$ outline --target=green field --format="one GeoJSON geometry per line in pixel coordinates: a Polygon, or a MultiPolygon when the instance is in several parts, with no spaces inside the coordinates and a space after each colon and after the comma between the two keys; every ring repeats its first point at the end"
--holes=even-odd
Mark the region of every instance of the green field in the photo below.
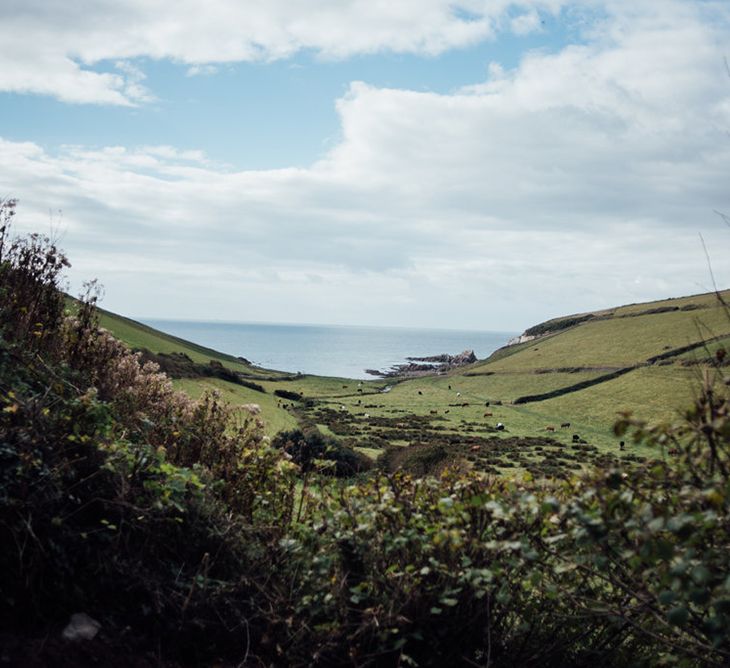
{"type": "Polygon", "coordinates": [[[463,465],[495,473],[514,475],[529,469],[534,473],[576,470],[587,464],[606,465],[615,459],[665,456],[628,443],[622,451],[612,427],[621,412],[628,411],[652,423],[677,417],[696,391],[708,360],[730,340],[730,317],[714,293],[613,308],[577,316],[555,319],[537,327],[545,334],[533,340],[497,351],[489,358],[447,374],[397,381],[375,380],[369,381],[291,374],[254,367],[238,359],[168,335],[125,318],[103,311],[100,323],[133,348],[160,353],[183,353],[200,365],[214,360],[262,386],[264,393],[214,377],[176,378],[175,385],[195,398],[212,389],[233,405],[258,403],[269,435],[298,426],[315,425],[324,433],[376,459],[391,448],[413,446],[412,453],[445,452],[463,465]],[[301,401],[274,395],[277,389],[299,394],[301,401]],[[554,395],[520,404],[516,399],[550,394],[554,395]],[[713,338],[713,342],[686,352],[683,348],[713,338]],[[504,424],[504,430],[496,431],[497,422],[504,424]],[[609,375],[617,370],[623,370],[617,378],[609,375]]]}

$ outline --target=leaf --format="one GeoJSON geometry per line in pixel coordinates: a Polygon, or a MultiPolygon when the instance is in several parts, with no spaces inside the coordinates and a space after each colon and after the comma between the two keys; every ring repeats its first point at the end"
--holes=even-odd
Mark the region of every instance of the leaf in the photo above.
{"type": "Polygon", "coordinates": [[[691,573],[691,577],[694,582],[698,584],[703,584],[707,583],[711,579],[711,575],[709,571],[704,565],[701,564],[694,567],[691,573]]]}
{"type": "Polygon", "coordinates": [[[682,626],[686,624],[688,620],[689,616],[687,608],[683,606],[676,606],[669,610],[667,614],[667,618],[670,623],[676,626],[682,626]]]}
{"type": "Polygon", "coordinates": [[[658,601],[663,605],[669,605],[675,601],[676,597],[676,593],[670,590],[665,590],[660,593],[658,597],[658,601]]]}

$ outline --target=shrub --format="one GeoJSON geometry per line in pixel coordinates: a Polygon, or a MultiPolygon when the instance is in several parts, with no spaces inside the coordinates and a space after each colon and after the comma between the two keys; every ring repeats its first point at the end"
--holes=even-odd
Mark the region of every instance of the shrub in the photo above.
{"type": "Polygon", "coordinates": [[[366,471],[372,467],[370,460],[346,445],[342,444],[335,439],[324,436],[315,428],[309,428],[304,430],[298,429],[281,432],[274,438],[272,445],[286,453],[301,469],[305,473],[316,470],[328,475],[333,475],[337,477],[347,477],[366,471]]]}

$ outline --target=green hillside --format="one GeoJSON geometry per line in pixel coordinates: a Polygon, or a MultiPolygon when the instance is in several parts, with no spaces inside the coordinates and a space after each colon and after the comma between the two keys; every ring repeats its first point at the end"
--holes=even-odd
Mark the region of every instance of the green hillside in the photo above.
{"type": "Polygon", "coordinates": [[[526,330],[540,333],[535,339],[499,350],[487,359],[447,374],[396,381],[368,381],[290,374],[258,368],[237,359],[157,331],[139,323],[104,311],[101,324],[133,348],[160,353],[183,353],[199,365],[216,361],[246,379],[255,379],[260,391],[221,378],[201,377],[175,379],[176,385],[196,398],[207,390],[217,390],[231,405],[258,403],[270,435],[299,425],[312,426],[376,459],[394,447],[436,448],[474,468],[503,473],[550,470],[556,459],[563,471],[601,461],[600,457],[643,458],[661,455],[643,446],[626,445],[622,451],[612,427],[624,410],[651,422],[671,419],[696,391],[707,363],[730,338],[730,317],[714,293],[619,307],[554,319],[526,330]],[[512,449],[495,456],[481,455],[503,442],[512,449]],[[577,449],[575,435],[591,450],[577,449]],[[465,454],[466,443],[476,455],[465,454]],[[546,444],[530,441],[547,438],[546,444]],[[506,429],[495,430],[500,421],[506,429]]]}

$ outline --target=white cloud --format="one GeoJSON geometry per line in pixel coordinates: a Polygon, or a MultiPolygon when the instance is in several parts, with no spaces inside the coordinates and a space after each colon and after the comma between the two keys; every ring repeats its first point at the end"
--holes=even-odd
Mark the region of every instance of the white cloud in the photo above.
{"type": "Polygon", "coordinates": [[[214,65],[194,65],[189,67],[186,71],[186,76],[190,77],[199,76],[212,76],[218,72],[218,67],[214,65]]]}
{"type": "Polygon", "coordinates": [[[450,95],[378,88],[356,82],[338,103],[343,139],[320,161],[308,168],[237,172],[208,160],[204,154],[167,147],[66,147],[51,152],[31,143],[0,141],[0,191],[21,198],[19,225],[43,230],[48,224],[48,208],[63,210],[75,282],[97,275],[107,286],[107,307],[134,315],[238,319],[467,326],[520,329],[543,317],[630,301],[695,292],[711,287],[698,234],[701,230],[711,249],[716,276],[722,285],[730,285],[730,262],[713,248],[726,248],[728,231],[712,210],[730,211],[730,136],[730,88],[722,59],[730,9],[719,3],[662,2],[658,19],[655,3],[615,3],[591,41],[553,54],[533,53],[514,70],[491,66],[488,80],[450,95]]]}
{"type": "Polygon", "coordinates": [[[167,59],[187,65],[187,75],[212,74],[221,63],[281,59],[309,48],[325,58],[343,58],[357,54],[382,52],[433,54],[473,44],[493,36],[510,8],[527,8],[532,18],[538,9],[555,12],[565,0],[401,0],[394,2],[363,0],[269,0],[262,2],[231,0],[123,0],[111,1],[84,0],[68,3],[50,3],[45,0],[4,0],[0,5],[0,91],[53,95],[64,102],[133,105],[147,101],[150,95],[140,84],[140,71],[99,71],[107,61],[127,61],[137,58],[167,59]]]}
{"type": "Polygon", "coordinates": [[[510,22],[510,27],[513,32],[518,35],[526,35],[541,29],[541,19],[539,13],[536,11],[529,11],[514,17],[510,22]]]}

